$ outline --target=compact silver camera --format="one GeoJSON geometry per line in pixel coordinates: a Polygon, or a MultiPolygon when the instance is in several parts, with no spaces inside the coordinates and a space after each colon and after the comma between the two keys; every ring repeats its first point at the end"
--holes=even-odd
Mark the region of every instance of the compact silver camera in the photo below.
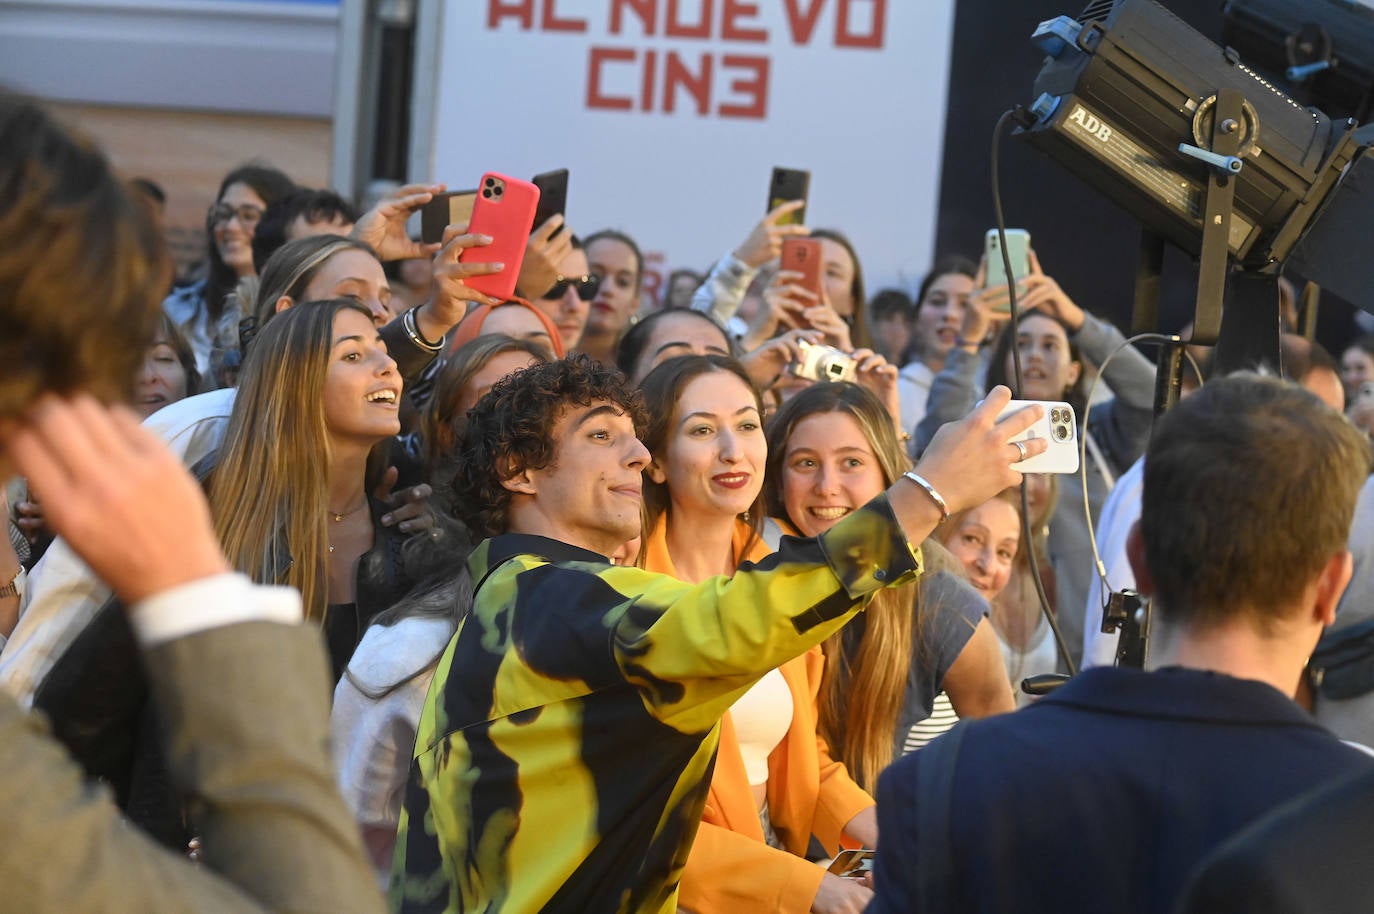
{"type": "Polygon", "coordinates": [[[799,340],[798,345],[802,353],[801,360],[793,363],[791,370],[796,377],[815,381],[854,381],[856,376],[856,361],[851,356],[836,348],[799,340]]]}

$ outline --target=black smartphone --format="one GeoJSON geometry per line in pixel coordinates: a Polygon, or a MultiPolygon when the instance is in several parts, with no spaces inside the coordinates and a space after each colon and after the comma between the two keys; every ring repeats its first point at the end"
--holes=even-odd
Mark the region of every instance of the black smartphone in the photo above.
{"type": "Polygon", "coordinates": [[[470,222],[478,190],[468,190],[435,194],[432,200],[423,206],[421,212],[421,241],[427,244],[441,242],[446,227],[455,224],[466,224],[470,222]]]}
{"type": "Polygon", "coordinates": [[[565,214],[569,172],[566,168],[539,174],[533,178],[532,183],[541,191],[533,225],[536,230],[555,214],[565,214]]]}
{"type": "MultiPolygon", "coordinates": [[[[773,167],[770,184],[766,212],[770,212],[783,203],[794,200],[806,201],[809,188],[810,171],[780,167],[773,167]]],[[[805,204],[798,209],[779,220],[779,224],[803,224],[805,220],[805,204]]]]}

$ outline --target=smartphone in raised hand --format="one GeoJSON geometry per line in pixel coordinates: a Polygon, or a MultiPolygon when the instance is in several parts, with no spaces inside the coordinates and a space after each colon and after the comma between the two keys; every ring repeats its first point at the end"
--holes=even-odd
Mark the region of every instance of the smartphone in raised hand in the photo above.
{"type": "Polygon", "coordinates": [[[1022,473],[1052,473],[1056,474],[1075,473],[1079,468],[1079,447],[1075,411],[1069,403],[1060,401],[1011,400],[998,416],[999,420],[1028,406],[1037,405],[1043,407],[1043,415],[1035,424],[1012,438],[1009,443],[1037,439],[1048,441],[1048,449],[1043,453],[1012,464],[1011,468],[1022,473]]]}
{"type": "MultiPolygon", "coordinates": [[[[536,228],[547,222],[552,216],[565,214],[569,179],[569,170],[565,168],[539,174],[532,179],[532,183],[539,189],[539,200],[532,226],[536,228]]],[[[560,227],[559,232],[565,230],[560,227]]]]}
{"type": "Polygon", "coordinates": [[[441,243],[446,228],[450,225],[463,225],[470,222],[478,191],[476,189],[435,194],[430,202],[425,204],[421,210],[421,241],[426,244],[441,243]]]}
{"type": "Polygon", "coordinates": [[[489,235],[493,240],[490,245],[464,249],[459,256],[459,263],[503,263],[503,269],[497,273],[466,278],[466,286],[505,301],[513,296],[539,199],[539,190],[533,183],[495,173],[488,173],[482,176],[469,225],[469,233],[489,235]]]}
{"type": "MultiPolygon", "coordinates": [[[[774,167],[771,175],[766,213],[789,201],[802,200],[804,205],[808,195],[810,175],[810,171],[780,167],[774,167]]],[[[777,224],[804,224],[806,206],[803,206],[779,219],[777,224]]]]}
{"type": "Polygon", "coordinates": [[[1012,267],[1012,278],[1008,281],[998,229],[994,228],[986,232],[984,257],[985,269],[985,288],[993,288],[1021,281],[1030,274],[1030,233],[1023,229],[1006,229],[1006,247],[1012,267]]]}

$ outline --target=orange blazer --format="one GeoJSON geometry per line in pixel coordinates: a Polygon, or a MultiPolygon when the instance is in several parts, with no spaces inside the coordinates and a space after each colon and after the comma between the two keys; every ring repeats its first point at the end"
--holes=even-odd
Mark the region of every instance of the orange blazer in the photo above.
{"type": "MultiPolygon", "coordinates": [[[[843,826],[875,801],[850,778],[843,764],[831,758],[827,744],[817,733],[819,687],[824,667],[824,655],[818,646],[779,667],[793,700],[793,714],[786,736],[770,755],[767,799],[771,823],[786,851],[766,845],[729,712],[722,717],[718,756],[700,827],[689,855],[680,886],[679,907],[695,914],[730,914],[748,910],[808,914],[825,870],[804,858],[812,834],[831,851],[839,845],[843,826]]],[[[644,542],[644,565],[650,570],[673,575],[676,571],[667,550],[665,526],[661,517],[644,542]]],[[[747,549],[750,529],[739,521],[734,539],[736,561],[758,561],[771,553],[767,546],[757,541],[747,549]]]]}

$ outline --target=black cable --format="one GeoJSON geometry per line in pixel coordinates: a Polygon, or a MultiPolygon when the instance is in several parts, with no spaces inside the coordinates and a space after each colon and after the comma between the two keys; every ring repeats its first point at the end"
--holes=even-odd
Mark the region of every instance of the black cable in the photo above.
{"type": "MultiPolygon", "coordinates": [[[[1013,398],[1019,398],[1022,387],[1022,370],[1019,352],[1019,315],[1015,277],[1006,240],[1006,228],[1000,192],[999,167],[999,148],[1004,127],[1015,114],[1015,109],[1009,109],[1000,116],[994,128],[991,147],[991,189],[1000,249],[1008,285],[1011,342],[1010,349],[1013,357],[1014,379],[1013,398]]],[[[1077,671],[1045,591],[1032,536],[1027,485],[1024,476],[1020,489],[1022,536],[1028,550],[1028,562],[1043,615],[1049,625],[1057,647],[1070,676],[1075,675],[1077,671]]]]}

